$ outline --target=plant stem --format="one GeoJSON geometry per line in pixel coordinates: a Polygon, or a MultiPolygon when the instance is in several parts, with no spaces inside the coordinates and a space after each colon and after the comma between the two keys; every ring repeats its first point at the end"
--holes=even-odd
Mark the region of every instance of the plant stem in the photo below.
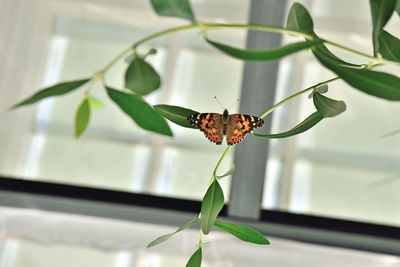
{"type": "Polygon", "coordinates": [[[337,77],[330,79],[307,88],[294,94],[279,102],[270,108],[258,117],[262,118],[266,117],[268,114],[272,113],[275,109],[289,101],[294,98],[302,94],[312,90],[329,83],[334,81],[340,79],[340,77],[337,77]]]}
{"type": "Polygon", "coordinates": [[[202,243],[202,239],[203,233],[201,227],[200,229],[199,242],[199,246],[200,248],[202,243]]]}
{"type": "Polygon", "coordinates": [[[301,32],[273,26],[265,25],[246,24],[226,23],[203,23],[199,24],[205,29],[222,28],[241,28],[255,30],[273,32],[277,33],[281,33],[302,37],[308,40],[314,40],[314,37],[308,34],[301,32]]]}
{"type": "MultiPolygon", "coordinates": [[[[245,24],[229,23],[205,23],[199,22],[198,24],[192,25],[188,25],[177,27],[172,28],[153,34],[142,39],[136,42],[132,45],[123,51],[119,54],[100,71],[99,74],[102,75],[130,51],[135,51],[137,47],[147,42],[162,36],[178,32],[187,30],[200,29],[206,31],[210,29],[227,28],[239,28],[262,31],[272,32],[284,34],[287,34],[304,38],[307,40],[314,40],[313,36],[302,32],[286,29],[284,28],[266,25],[245,24]]],[[[321,39],[324,43],[330,46],[347,53],[369,60],[374,64],[379,63],[387,65],[388,64],[400,65],[400,63],[384,59],[380,57],[373,57],[368,55],[332,42],[327,40],[321,39]]]]}
{"type": "Polygon", "coordinates": [[[230,144],[225,150],[217,163],[216,167],[215,167],[213,172],[212,175],[209,186],[213,183],[216,178],[216,173],[222,161],[226,155],[229,150],[230,150],[232,146],[230,144]]]}
{"type": "Polygon", "coordinates": [[[138,41],[131,46],[131,48],[136,49],[136,48],[144,43],[159,37],[173,33],[186,30],[198,29],[202,27],[201,26],[196,24],[197,25],[188,25],[177,27],[172,28],[156,33],[146,37],[138,41]]]}
{"type": "Polygon", "coordinates": [[[119,54],[110,62],[100,71],[96,74],[102,77],[104,74],[106,72],[117,62],[132,50],[135,51],[131,48],[133,47],[128,47],[128,48],[124,50],[119,54]]]}

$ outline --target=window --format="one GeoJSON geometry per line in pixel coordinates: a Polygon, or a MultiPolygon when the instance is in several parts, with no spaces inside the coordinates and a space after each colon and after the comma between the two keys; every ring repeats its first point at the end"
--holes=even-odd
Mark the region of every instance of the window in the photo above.
{"type": "MultiPolygon", "coordinates": [[[[48,99],[36,105],[1,113],[0,146],[0,176],[9,182],[0,185],[0,205],[33,208],[79,214],[90,211],[89,215],[134,221],[134,223],[181,224],[188,215],[182,214],[200,203],[215,165],[225,148],[202,139],[202,133],[170,124],[176,138],[164,137],[144,131],[138,127],[107,99],[102,88],[98,84],[90,93],[105,102],[105,109],[93,112],[88,130],[80,140],[73,139],[73,120],[75,111],[81,101],[84,89],[62,97],[48,99]],[[152,199],[143,205],[118,200],[152,199]],[[121,196],[112,200],[110,196],[121,196]]],[[[391,103],[362,94],[337,80],[330,88],[328,95],[347,102],[347,111],[339,117],[325,120],[306,133],[286,139],[264,141],[261,153],[248,153],[233,177],[220,180],[228,203],[222,214],[233,221],[239,217],[278,237],[397,254],[400,216],[396,205],[399,201],[399,136],[381,138],[384,134],[399,128],[393,115],[400,111],[397,103],[391,103]],[[265,173],[243,178],[236,175],[250,170],[246,163],[256,159],[262,161],[265,173]],[[348,230],[326,228],[324,222],[343,222],[350,225],[348,230]],[[242,194],[234,188],[254,188],[261,184],[258,191],[242,194]],[[386,230],[382,233],[355,230],[359,226],[386,230]],[[308,222],[323,221],[321,229],[308,222]],[[246,210],[255,210],[256,216],[246,215],[246,210]],[[274,221],[275,215],[285,218],[274,221]]],[[[0,68],[0,105],[5,108],[41,88],[60,81],[89,77],[134,41],[166,28],[182,24],[180,20],[156,17],[147,1],[116,0],[20,0],[2,2],[0,35],[5,42],[1,43],[0,55],[4,63],[0,68]]],[[[249,90],[243,84],[250,65],[228,57],[205,44],[195,31],[172,34],[156,40],[138,52],[143,53],[154,46],[158,55],[147,57],[162,77],[162,89],[146,98],[152,104],[162,103],[182,106],[202,112],[222,112],[221,108],[212,97],[216,96],[227,108],[242,95],[241,105],[234,105],[229,112],[238,112],[245,102],[251,109],[251,99],[257,99],[259,90],[249,90]]],[[[317,33],[326,38],[345,45],[358,44],[360,51],[371,52],[369,7],[367,2],[301,0],[313,15],[317,33]],[[354,16],[354,9],[361,15],[354,16]]],[[[309,53],[302,52],[271,64],[276,72],[267,74],[278,85],[267,88],[272,96],[260,112],[293,93],[334,76],[321,67],[309,53]]],[[[268,17],[255,6],[273,2],[223,1],[194,0],[193,5],[200,19],[237,22],[257,21],[268,17]]],[[[304,119],[313,109],[307,96],[302,96],[275,110],[270,124],[272,133],[285,131],[304,119]]],[[[0,256],[10,250],[21,254],[44,249],[23,240],[7,240],[0,244],[0,256]]],[[[237,47],[245,46],[246,31],[218,30],[218,38],[237,47]]],[[[122,79],[126,63],[122,59],[105,78],[108,84],[117,88],[124,88],[122,79]]],[[[120,251],[104,256],[105,265],[127,266],[132,256],[120,251]]],[[[379,255],[375,265],[395,266],[399,262],[397,257],[379,255]]],[[[232,152],[224,159],[220,171],[228,170],[238,157],[232,152]]],[[[304,246],[307,252],[314,251],[315,246],[282,241],[281,248],[304,246]]],[[[398,17],[393,17],[388,26],[392,32],[399,34],[398,17]]],[[[342,255],[340,249],[319,248],[315,250],[333,255],[342,255]]],[[[276,24],[282,23],[279,9],[263,10],[274,14],[276,24]]],[[[373,261],[371,254],[354,255],[346,250],[344,254],[373,261]]],[[[251,136],[239,146],[249,146],[255,137],[251,136]]],[[[293,37],[283,36],[282,43],[293,42],[293,37]]],[[[72,248],[63,246],[57,253],[63,253],[72,248]]],[[[292,1],[288,1],[283,13],[287,13],[292,1]]],[[[262,89],[258,79],[251,82],[262,89]]],[[[284,1],[278,0],[274,4],[283,6],[284,1]]],[[[95,256],[96,251],[83,252],[95,256]]]]}

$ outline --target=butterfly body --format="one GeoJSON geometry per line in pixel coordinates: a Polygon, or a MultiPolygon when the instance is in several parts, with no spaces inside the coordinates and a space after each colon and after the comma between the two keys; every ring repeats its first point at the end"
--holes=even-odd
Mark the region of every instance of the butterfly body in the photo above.
{"type": "Polygon", "coordinates": [[[187,116],[187,121],[192,125],[199,129],[203,132],[207,139],[219,145],[222,143],[224,136],[226,136],[226,140],[228,145],[232,145],[238,143],[243,140],[248,133],[254,129],[260,127],[264,124],[264,121],[260,118],[254,116],[242,114],[235,114],[229,115],[229,114],[226,108],[222,114],[214,113],[204,113],[194,114],[188,117],[187,116]]]}

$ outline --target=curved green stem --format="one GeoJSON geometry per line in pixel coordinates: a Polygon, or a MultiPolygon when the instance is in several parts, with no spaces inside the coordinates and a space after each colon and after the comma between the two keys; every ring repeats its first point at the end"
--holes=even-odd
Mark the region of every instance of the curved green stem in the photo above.
{"type": "Polygon", "coordinates": [[[212,174],[211,181],[210,179],[210,183],[209,185],[213,184],[212,183],[216,178],[216,173],[222,161],[228,152],[231,148],[233,146],[229,145],[228,146],[223,153],[216,165],[212,174]]]}
{"type": "MultiPolygon", "coordinates": [[[[286,29],[284,28],[266,25],[245,24],[231,23],[207,23],[199,22],[198,24],[192,25],[188,25],[177,27],[171,28],[148,36],[136,42],[132,45],[123,51],[119,54],[98,73],[102,75],[109,69],[118,61],[131,51],[135,51],[137,47],[147,42],[162,36],[182,31],[197,29],[202,29],[200,30],[206,31],[210,29],[227,28],[238,28],[262,31],[272,32],[284,34],[287,34],[304,38],[307,40],[314,40],[313,36],[305,33],[293,30],[286,29]]],[[[368,55],[332,42],[327,40],[321,39],[324,43],[338,50],[369,60],[374,64],[379,63],[387,65],[388,64],[400,65],[400,63],[384,59],[380,57],[373,57],[368,55]]]]}
{"type": "Polygon", "coordinates": [[[247,24],[227,23],[202,23],[198,25],[201,25],[203,29],[224,28],[241,28],[253,30],[265,31],[279,33],[287,34],[305,38],[305,39],[310,40],[314,40],[314,37],[308,34],[302,32],[291,30],[285,28],[266,25],[247,24]]]}
{"type": "Polygon", "coordinates": [[[271,113],[277,108],[282,105],[294,98],[302,94],[315,89],[319,87],[334,81],[340,79],[340,77],[337,77],[330,79],[307,88],[296,93],[279,102],[270,108],[258,117],[263,118],[265,117],[271,113]]]}
{"type": "Polygon", "coordinates": [[[203,233],[201,227],[200,229],[199,242],[199,247],[200,247],[202,243],[202,239],[203,233]]]}
{"type": "Polygon", "coordinates": [[[96,74],[102,77],[104,74],[106,72],[116,63],[132,50],[135,51],[131,48],[133,47],[128,47],[128,48],[124,50],[119,54],[111,61],[100,71],[96,74]]]}
{"type": "Polygon", "coordinates": [[[138,41],[131,46],[131,48],[136,49],[136,48],[144,43],[162,36],[178,32],[186,30],[198,29],[202,27],[201,26],[197,24],[198,25],[188,25],[177,27],[172,28],[153,34],[142,39],[138,41]]]}

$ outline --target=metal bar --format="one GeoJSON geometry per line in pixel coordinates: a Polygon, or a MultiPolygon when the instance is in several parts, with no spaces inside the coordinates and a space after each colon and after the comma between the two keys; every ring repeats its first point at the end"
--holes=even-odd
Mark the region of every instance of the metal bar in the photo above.
{"type": "MultiPolygon", "coordinates": [[[[234,159],[236,170],[232,178],[229,207],[228,212],[229,216],[255,219],[259,218],[263,189],[266,166],[266,162],[269,146],[268,140],[252,137],[235,146],[234,159]]],[[[279,64],[276,60],[275,62],[246,62],[244,68],[241,97],[240,102],[240,112],[255,115],[260,114],[273,105],[279,64]]],[[[249,23],[256,24],[263,24],[281,26],[283,23],[286,1],[278,0],[271,1],[257,0],[252,0],[251,5],[249,23]]],[[[247,39],[246,49],[266,49],[280,46],[281,41],[281,35],[272,33],[249,31],[247,39]]],[[[263,126],[263,132],[269,132],[271,125],[271,116],[265,119],[265,126],[263,126]]]]}

